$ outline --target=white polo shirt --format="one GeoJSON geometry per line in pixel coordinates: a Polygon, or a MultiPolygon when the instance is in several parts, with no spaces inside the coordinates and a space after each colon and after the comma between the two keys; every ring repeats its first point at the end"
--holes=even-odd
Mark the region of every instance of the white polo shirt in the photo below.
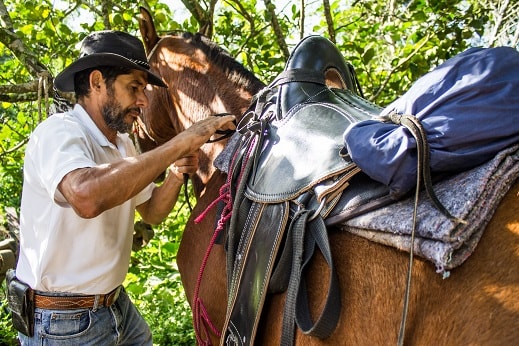
{"type": "Polygon", "coordinates": [[[108,293],[122,283],[127,273],[130,258],[135,211],[135,207],[149,199],[155,185],[152,183],[134,198],[91,219],[85,219],[78,216],[64,198],[57,188],[58,184],[67,173],[78,168],[91,167],[101,164],[113,162],[125,157],[136,155],[135,147],[127,134],[117,134],[117,147],[109,142],[82,107],[77,104],[72,111],[51,116],[40,124],[32,134],[27,146],[24,165],[24,181],[21,206],[20,231],[20,254],[17,266],[17,277],[36,290],[79,293],[84,294],[101,294],[108,293]]]}

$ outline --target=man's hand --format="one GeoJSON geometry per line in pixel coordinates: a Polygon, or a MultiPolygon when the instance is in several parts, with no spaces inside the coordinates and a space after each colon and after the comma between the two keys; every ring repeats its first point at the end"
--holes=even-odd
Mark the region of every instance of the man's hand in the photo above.
{"type": "Polygon", "coordinates": [[[186,156],[178,160],[171,164],[169,168],[170,172],[169,174],[173,174],[179,181],[184,181],[183,174],[193,174],[197,171],[199,162],[198,156],[198,152],[186,156]]]}
{"type": "Polygon", "coordinates": [[[189,153],[193,152],[199,148],[209,140],[214,135],[217,130],[234,130],[236,127],[234,123],[235,119],[235,115],[220,116],[222,117],[211,116],[195,123],[184,131],[177,135],[174,139],[181,141],[189,144],[189,153]]]}

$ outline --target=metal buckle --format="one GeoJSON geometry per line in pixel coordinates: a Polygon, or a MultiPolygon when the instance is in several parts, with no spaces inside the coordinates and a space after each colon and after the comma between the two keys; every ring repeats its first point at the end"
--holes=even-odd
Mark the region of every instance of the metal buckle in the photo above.
{"type": "Polygon", "coordinates": [[[328,198],[324,197],[316,211],[309,217],[308,221],[311,221],[315,219],[320,213],[323,209],[326,203],[327,199],[328,198]]]}

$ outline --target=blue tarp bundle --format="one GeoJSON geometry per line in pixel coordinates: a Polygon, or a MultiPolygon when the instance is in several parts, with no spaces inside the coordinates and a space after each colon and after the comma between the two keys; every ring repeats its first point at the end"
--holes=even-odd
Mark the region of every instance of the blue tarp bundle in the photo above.
{"type": "MultiPolygon", "coordinates": [[[[406,93],[389,105],[381,112],[381,116],[394,112],[401,114],[411,114],[417,117],[424,127],[430,148],[430,164],[432,173],[463,171],[473,167],[491,159],[498,151],[519,142],[519,51],[509,47],[472,48],[450,59],[416,81],[406,93]]],[[[417,156],[416,141],[407,129],[399,125],[372,120],[368,120],[350,126],[344,133],[345,145],[354,162],[370,177],[389,186],[392,196],[398,198],[412,189],[416,183],[417,156]]]]}

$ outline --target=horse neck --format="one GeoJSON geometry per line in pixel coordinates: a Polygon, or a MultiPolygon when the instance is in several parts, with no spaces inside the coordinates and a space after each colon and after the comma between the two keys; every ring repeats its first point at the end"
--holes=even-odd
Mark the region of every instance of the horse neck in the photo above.
{"type": "MultiPolygon", "coordinates": [[[[227,113],[235,115],[238,121],[249,106],[251,99],[253,95],[244,90],[237,89],[233,90],[230,85],[218,85],[218,83],[212,82],[216,87],[213,89],[214,95],[211,102],[207,102],[203,105],[193,102],[193,97],[186,94],[182,97],[178,97],[170,91],[173,107],[171,107],[169,112],[170,122],[174,129],[174,133],[180,133],[194,124],[194,123],[207,117],[227,113]]],[[[212,143],[207,143],[202,146],[199,151],[199,168],[196,173],[192,178],[194,192],[197,199],[204,194],[206,184],[217,170],[212,163],[222,151],[227,143],[229,139],[222,139],[212,143]]],[[[211,140],[217,139],[222,135],[216,134],[211,140]]],[[[182,78],[178,78],[178,83],[182,83],[182,78]]],[[[202,99],[208,100],[211,98],[207,97],[202,99]]],[[[173,81],[171,85],[175,85],[173,81]]]]}
{"type": "MultiPolygon", "coordinates": [[[[223,113],[229,113],[234,115],[239,119],[249,106],[252,98],[264,85],[253,74],[242,68],[237,68],[237,62],[231,61],[232,68],[226,67],[222,60],[216,59],[214,63],[199,47],[195,47],[190,41],[180,37],[163,37],[157,44],[150,55],[149,60],[153,70],[159,73],[168,85],[168,89],[160,92],[160,103],[167,108],[169,116],[169,126],[155,126],[156,130],[167,136],[171,136],[172,132],[179,133],[189,127],[194,123],[207,117],[223,113]]],[[[200,148],[199,161],[199,169],[193,180],[195,194],[198,198],[203,193],[205,186],[216,170],[212,164],[223,149],[227,141],[223,141],[204,145],[200,148]]]]}
{"type": "MultiPolygon", "coordinates": [[[[218,170],[213,163],[228,143],[228,139],[224,139],[218,140],[212,143],[207,143],[202,146],[199,151],[199,167],[196,173],[192,178],[192,181],[195,195],[197,199],[203,195],[205,191],[205,188],[208,182],[218,170]]],[[[226,113],[235,114],[237,123],[247,108],[248,107],[243,107],[243,109],[239,109],[238,112],[225,109],[220,113],[226,113]]],[[[215,111],[206,116],[220,114],[215,111]]],[[[189,122],[185,129],[191,125],[197,121],[189,122]]],[[[217,134],[212,139],[216,139],[223,135],[217,134]]]]}

